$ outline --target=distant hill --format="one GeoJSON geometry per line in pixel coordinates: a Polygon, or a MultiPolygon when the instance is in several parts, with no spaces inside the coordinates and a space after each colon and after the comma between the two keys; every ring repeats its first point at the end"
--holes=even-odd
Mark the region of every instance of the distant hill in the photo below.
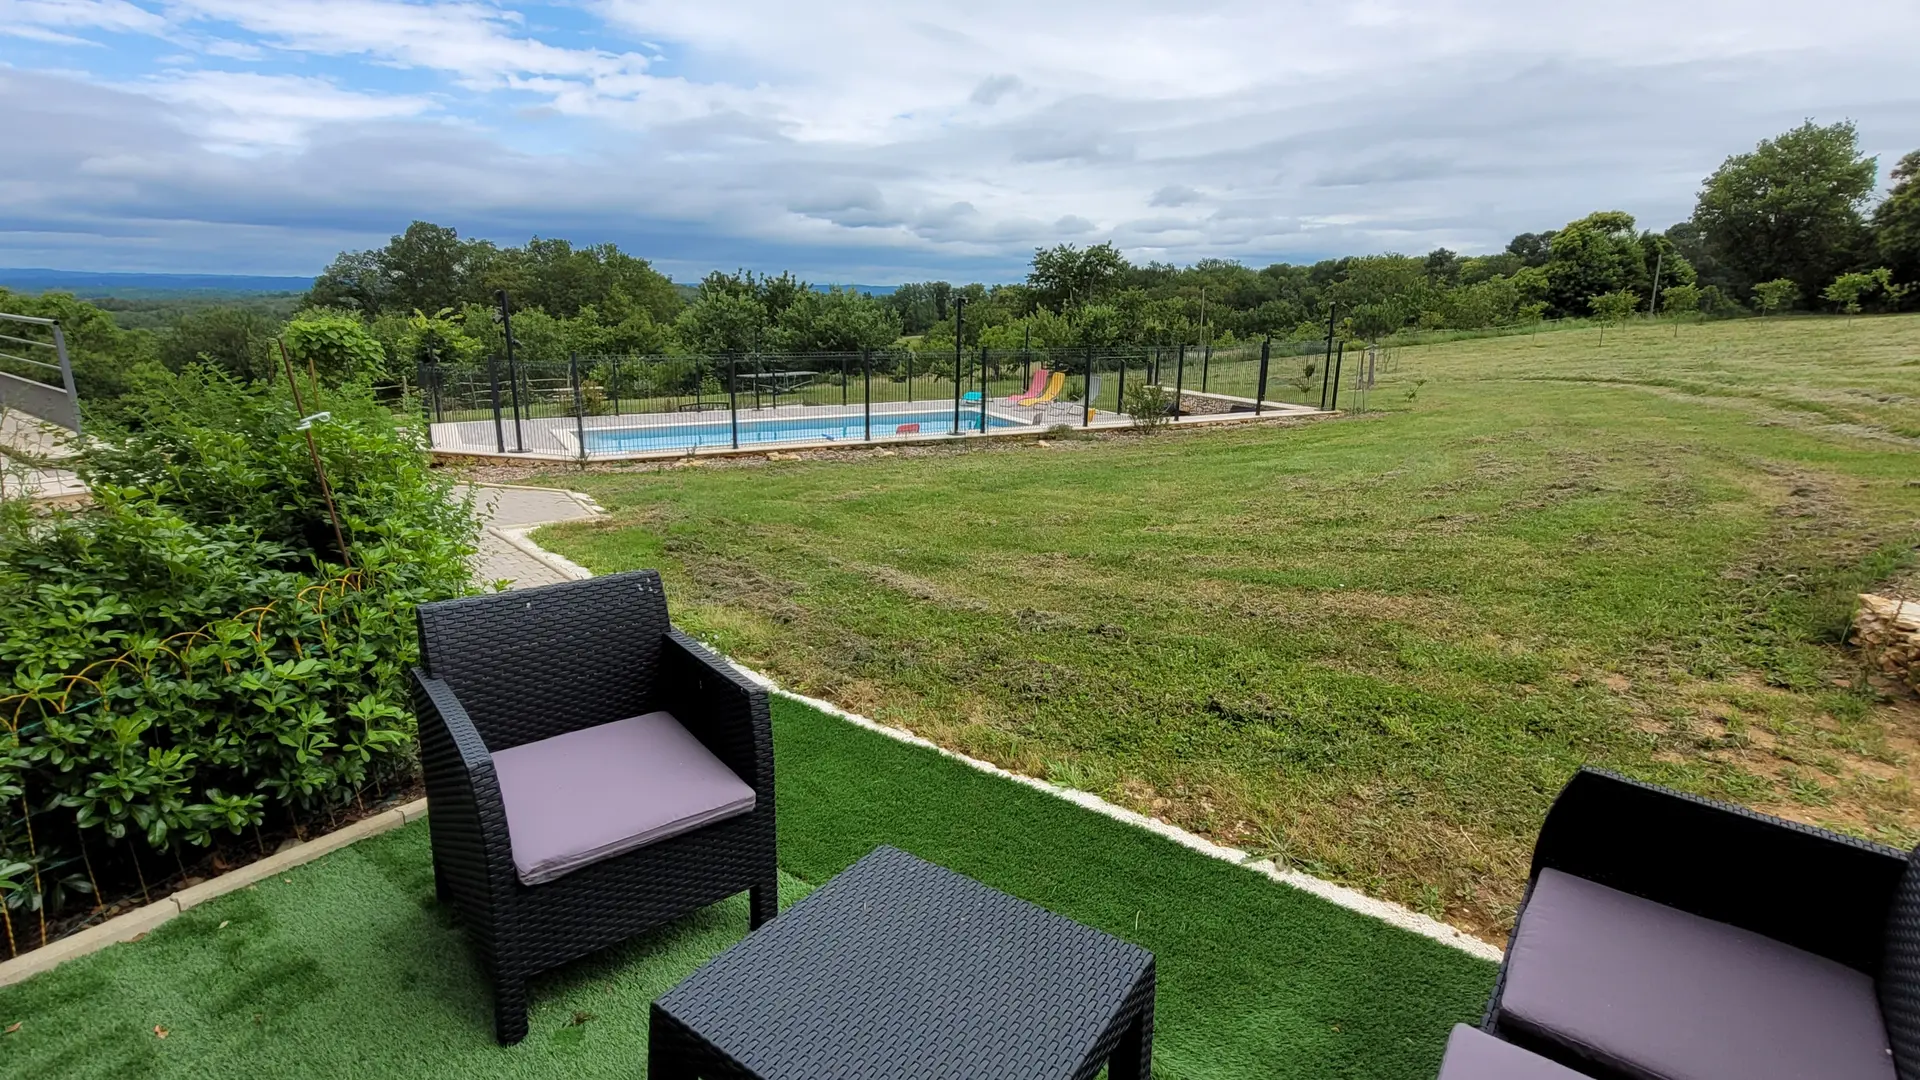
{"type": "MultiPolygon", "coordinates": [[[[25,292],[66,291],[85,298],[155,299],[191,295],[203,298],[228,295],[304,293],[312,286],[313,278],[284,276],[101,272],[70,271],[41,268],[0,268],[0,287],[25,292]]],[[[897,291],[894,285],[847,284],[838,288],[874,296],[885,296],[897,291]]],[[[682,298],[690,301],[697,291],[697,283],[675,283],[682,298]]],[[[813,286],[823,293],[829,287],[825,284],[813,286]]]]}
{"type": "Polygon", "coordinates": [[[101,297],[139,298],[186,294],[256,294],[306,292],[314,280],[309,277],[250,275],[143,273],[88,272],[33,268],[0,268],[0,287],[26,292],[67,291],[86,298],[101,297]]]}

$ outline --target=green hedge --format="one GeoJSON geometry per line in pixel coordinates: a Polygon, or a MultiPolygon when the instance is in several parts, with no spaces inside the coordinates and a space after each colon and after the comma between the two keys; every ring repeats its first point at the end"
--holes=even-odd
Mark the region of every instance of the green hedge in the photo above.
{"type": "Polygon", "coordinates": [[[97,428],[77,464],[95,496],[90,506],[49,512],[18,499],[0,501],[0,883],[11,934],[24,911],[54,915],[141,854],[210,845],[218,833],[304,821],[355,798],[369,783],[412,768],[412,719],[405,706],[404,675],[416,652],[412,611],[417,603],[467,592],[475,524],[447,481],[431,472],[416,436],[359,388],[324,391],[326,418],[312,423],[313,444],[332,486],[344,556],[290,395],[196,368],[146,384],[117,427],[97,428]]]}

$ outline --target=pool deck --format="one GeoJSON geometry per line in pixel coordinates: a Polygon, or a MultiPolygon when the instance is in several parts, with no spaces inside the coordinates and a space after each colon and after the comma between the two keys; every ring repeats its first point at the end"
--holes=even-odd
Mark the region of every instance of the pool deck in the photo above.
{"type": "MultiPolygon", "coordinates": [[[[514,419],[505,416],[497,429],[493,420],[439,422],[431,424],[432,450],[442,456],[580,461],[580,433],[589,435],[586,457],[596,460],[632,460],[866,445],[869,441],[800,437],[776,440],[741,440],[737,448],[732,441],[655,449],[594,449],[592,436],[597,432],[668,432],[706,425],[731,425],[732,414],[725,408],[668,413],[628,413],[577,418],[568,416],[514,419]]],[[[989,401],[990,427],[986,437],[1031,436],[1060,425],[1098,429],[1125,428],[1134,423],[1127,415],[1097,408],[1086,418],[1077,402],[1027,408],[989,401]]],[[[924,424],[920,433],[896,434],[897,417],[934,413],[951,418],[954,403],[950,399],[875,403],[872,412],[872,444],[955,439],[951,423],[924,424]]],[[[741,426],[776,421],[854,422],[864,426],[865,412],[861,406],[789,405],[739,411],[741,426]]],[[[1273,418],[1318,415],[1318,409],[1269,401],[1262,405],[1263,416],[1273,418]]],[[[1183,417],[1180,424],[1254,420],[1251,411],[1183,417]]],[[[979,402],[962,403],[962,422],[978,419],[979,402]]],[[[963,429],[958,438],[980,438],[982,433],[963,429]]]]}

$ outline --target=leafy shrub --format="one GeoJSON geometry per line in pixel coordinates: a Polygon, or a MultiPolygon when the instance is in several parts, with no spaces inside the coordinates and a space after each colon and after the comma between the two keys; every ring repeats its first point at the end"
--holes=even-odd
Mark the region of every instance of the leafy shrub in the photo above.
{"type": "Polygon", "coordinates": [[[467,591],[474,528],[468,507],[450,498],[450,482],[431,475],[415,438],[358,388],[329,392],[313,437],[331,483],[348,551],[342,556],[291,400],[262,386],[247,387],[209,368],[193,367],[174,379],[156,381],[127,428],[102,431],[76,462],[95,499],[83,508],[47,511],[0,499],[0,807],[0,892],[9,911],[57,907],[62,867],[90,849],[92,868],[136,858],[134,848],[166,853],[273,819],[291,823],[351,800],[368,782],[411,768],[412,729],[403,688],[404,670],[415,660],[414,605],[467,591]]]}
{"type": "MultiPolygon", "coordinates": [[[[283,329],[282,338],[292,361],[302,375],[309,369],[330,383],[385,375],[387,351],[355,314],[315,308],[303,313],[283,329]]],[[[278,369],[267,377],[271,382],[278,369]]]]}
{"type": "Polygon", "coordinates": [[[1132,418],[1135,425],[1149,432],[1157,430],[1169,422],[1174,400],[1173,394],[1162,386],[1144,383],[1137,383],[1127,387],[1122,409],[1132,418]]]}

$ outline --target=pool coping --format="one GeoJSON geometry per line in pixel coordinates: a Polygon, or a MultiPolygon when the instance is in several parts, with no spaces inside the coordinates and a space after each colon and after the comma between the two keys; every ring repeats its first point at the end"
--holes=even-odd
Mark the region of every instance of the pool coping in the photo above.
{"type": "MultiPolygon", "coordinates": [[[[991,439],[1041,439],[1054,437],[1058,428],[1065,427],[1075,432],[1100,433],[1135,430],[1136,425],[1129,419],[1077,426],[1069,421],[1029,424],[1014,428],[955,434],[944,432],[849,441],[827,440],[779,442],[737,447],[693,447],[668,450],[582,456],[531,450],[523,453],[470,449],[428,448],[433,460],[444,463],[501,464],[530,461],[577,464],[660,461],[736,457],[818,450],[880,449],[898,446],[921,446],[991,439]]],[[[1261,413],[1237,412],[1183,416],[1176,420],[1169,417],[1168,426],[1178,428],[1233,424],[1252,424],[1343,416],[1340,410],[1323,410],[1287,403],[1267,401],[1261,407],[1274,411],[1261,413]]],[[[1210,398],[1221,398],[1252,406],[1253,400],[1209,393],[1210,398]]],[[[561,432],[558,437],[571,439],[571,433],[561,432]]]]}

